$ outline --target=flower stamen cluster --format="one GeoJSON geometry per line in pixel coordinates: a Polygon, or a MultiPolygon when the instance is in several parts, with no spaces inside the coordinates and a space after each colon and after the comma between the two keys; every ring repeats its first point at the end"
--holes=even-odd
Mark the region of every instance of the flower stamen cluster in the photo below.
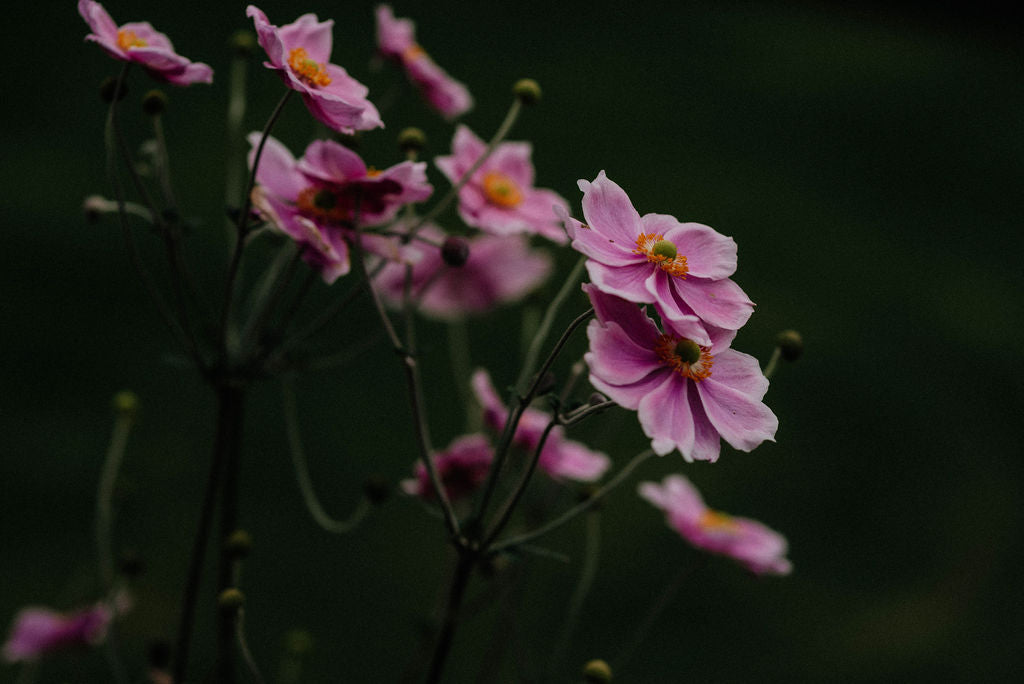
{"type": "Polygon", "coordinates": [[[686,378],[699,382],[711,376],[714,357],[707,347],[702,347],[691,340],[670,334],[661,334],[654,348],[662,363],[670,367],[673,371],[686,378]]]}
{"type": "Polygon", "coordinates": [[[289,50],[288,64],[294,74],[308,85],[315,87],[327,87],[332,81],[327,72],[326,65],[317,62],[310,58],[305,48],[300,47],[289,50]]]}
{"type": "Polygon", "coordinates": [[[702,513],[697,521],[697,525],[706,532],[734,536],[740,533],[742,528],[734,517],[716,510],[708,509],[702,513]]]}
{"type": "Polygon", "coordinates": [[[506,174],[493,170],[484,174],[482,181],[484,192],[490,202],[500,207],[509,208],[515,207],[522,203],[523,195],[518,185],[506,174]]]}
{"type": "Polygon", "coordinates": [[[117,34],[117,42],[119,47],[124,50],[127,50],[131,48],[139,48],[147,46],[147,42],[138,36],[134,31],[126,30],[119,30],[117,34]]]}
{"type": "Polygon", "coordinates": [[[316,187],[308,187],[301,191],[296,199],[296,206],[301,214],[316,221],[334,225],[338,225],[349,221],[352,217],[353,203],[347,201],[345,197],[338,193],[326,188],[316,187]]]}
{"type": "Polygon", "coordinates": [[[676,246],[673,242],[666,240],[662,234],[648,233],[641,233],[636,240],[637,247],[631,251],[635,254],[645,255],[648,261],[656,264],[663,270],[673,276],[684,279],[689,271],[686,256],[678,254],[676,246]]]}

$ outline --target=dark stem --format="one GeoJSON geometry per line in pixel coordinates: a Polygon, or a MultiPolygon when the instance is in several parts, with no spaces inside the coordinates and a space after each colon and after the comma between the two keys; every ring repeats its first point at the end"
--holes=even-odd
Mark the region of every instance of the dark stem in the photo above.
{"type": "Polygon", "coordinates": [[[438,638],[431,661],[426,684],[435,684],[440,681],[444,666],[452,645],[455,630],[457,626],[462,601],[477,557],[467,551],[460,551],[458,563],[456,567],[438,638]]]}
{"type": "Polygon", "coordinates": [[[557,416],[551,419],[545,428],[538,443],[533,456],[529,464],[513,494],[507,500],[490,531],[485,535],[483,547],[484,549],[501,533],[526,490],[539,462],[542,452],[550,433],[559,423],[557,416]]]}
{"type": "MultiPolygon", "coordinates": [[[[244,401],[244,387],[228,381],[218,388],[219,410],[218,438],[223,428],[223,476],[219,534],[220,562],[217,587],[217,593],[235,585],[235,561],[227,547],[226,540],[238,527],[238,486],[244,401]]],[[[230,684],[235,681],[235,664],[237,648],[234,619],[230,611],[220,610],[218,614],[217,671],[220,684],[230,684]]]]}

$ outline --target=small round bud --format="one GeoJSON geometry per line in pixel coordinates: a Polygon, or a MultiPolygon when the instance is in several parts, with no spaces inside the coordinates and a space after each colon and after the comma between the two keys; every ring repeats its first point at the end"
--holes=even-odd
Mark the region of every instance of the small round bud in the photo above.
{"type": "Polygon", "coordinates": [[[514,94],[523,104],[532,105],[538,102],[541,97],[541,89],[538,83],[532,79],[521,79],[514,84],[513,89],[514,94]]]}
{"type": "Polygon", "coordinates": [[[245,602],[244,594],[236,588],[229,588],[222,591],[218,597],[218,604],[221,609],[227,612],[234,612],[243,606],[245,602]]]}
{"type": "Polygon", "coordinates": [[[112,402],[115,413],[126,418],[132,418],[137,414],[139,401],[135,393],[128,390],[122,390],[114,395],[112,402]]]}
{"type": "Polygon", "coordinates": [[[697,343],[689,339],[683,338],[676,345],[673,352],[683,361],[690,364],[696,363],[701,357],[701,349],[697,343]]]}
{"type": "Polygon", "coordinates": [[[143,561],[136,551],[132,550],[124,550],[119,556],[117,562],[119,571],[121,575],[127,578],[132,578],[137,577],[143,573],[145,569],[145,565],[143,561]]]}
{"type": "Polygon", "coordinates": [[[247,557],[251,551],[252,547],[252,539],[250,534],[246,530],[238,529],[231,534],[227,539],[225,543],[226,548],[231,557],[238,559],[247,557]]]}
{"type": "Polygon", "coordinates": [[[301,629],[293,629],[288,631],[285,637],[285,647],[288,652],[294,655],[305,655],[312,651],[313,647],[313,639],[308,631],[301,629]]]}
{"type": "Polygon", "coordinates": [[[164,92],[158,89],[152,89],[145,94],[142,99],[142,108],[145,114],[152,116],[157,116],[165,111],[168,103],[168,97],[164,92]]]}
{"type": "Polygon", "coordinates": [[[445,264],[452,267],[461,267],[466,263],[470,254],[470,249],[466,240],[456,236],[449,236],[444,241],[441,248],[441,257],[445,264]]]}
{"type": "Polygon", "coordinates": [[[605,403],[608,399],[606,396],[599,392],[594,391],[589,397],[588,400],[588,406],[594,406],[605,403]]]}
{"type": "MultiPolygon", "coordinates": [[[[109,76],[102,81],[99,88],[100,97],[105,102],[109,103],[113,102],[115,92],[118,80],[116,77],[109,76]]],[[[123,100],[128,91],[127,83],[122,80],[120,89],[118,93],[118,101],[123,100]]]]}
{"type": "Polygon", "coordinates": [[[612,681],[612,672],[610,666],[603,660],[595,659],[586,663],[583,668],[582,673],[585,681],[589,684],[606,684],[612,681]]]}
{"type": "Polygon", "coordinates": [[[363,494],[370,503],[374,505],[379,505],[388,499],[391,494],[391,483],[380,474],[369,476],[363,485],[363,494]]]}
{"type": "Polygon", "coordinates": [[[256,38],[252,32],[244,29],[234,32],[229,40],[229,46],[233,51],[235,56],[241,58],[249,57],[254,52],[256,45],[256,38]]]}
{"type": "Polygon", "coordinates": [[[418,151],[422,150],[425,146],[426,142],[426,137],[424,133],[421,129],[414,127],[409,127],[402,130],[398,135],[398,143],[399,147],[403,152],[418,151]]]}
{"type": "Polygon", "coordinates": [[[776,339],[776,343],[781,353],[783,359],[791,362],[796,360],[802,355],[803,349],[803,342],[801,334],[794,330],[786,330],[779,333],[776,339]]]}
{"type": "Polygon", "coordinates": [[[674,243],[668,240],[663,239],[656,242],[652,248],[651,253],[657,256],[661,256],[668,260],[674,259],[677,255],[677,249],[674,243]]]}

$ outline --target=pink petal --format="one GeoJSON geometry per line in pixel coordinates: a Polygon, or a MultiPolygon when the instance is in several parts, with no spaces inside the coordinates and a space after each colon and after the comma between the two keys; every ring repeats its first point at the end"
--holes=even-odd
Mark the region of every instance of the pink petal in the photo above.
{"type": "Polygon", "coordinates": [[[707,280],[700,278],[674,278],[672,284],[681,299],[705,322],[718,327],[736,330],[742,327],[752,315],[754,305],[738,285],[730,279],[714,280],[707,280]]]}
{"type": "Polygon", "coordinates": [[[624,249],[632,249],[643,228],[640,217],[622,188],[607,178],[603,169],[592,183],[582,180],[577,183],[584,194],[582,204],[587,224],[597,233],[620,244],[624,249]]]}
{"type": "MultiPolygon", "coordinates": [[[[589,379],[594,388],[603,393],[616,403],[624,408],[631,410],[636,410],[641,400],[665,382],[670,371],[665,367],[660,367],[651,371],[644,379],[629,385],[616,385],[605,382],[592,371],[589,375],[589,379]]],[[[593,356],[591,352],[586,352],[583,357],[589,368],[593,356]]]]}
{"type": "Polygon", "coordinates": [[[663,383],[645,396],[638,404],[638,416],[642,427],[646,435],[652,438],[652,449],[659,455],[667,454],[674,449],[678,449],[686,460],[692,460],[691,454],[695,438],[694,421],[687,398],[687,392],[691,391],[690,382],[673,372],[669,372],[663,383]]]}
{"type": "Polygon", "coordinates": [[[642,308],[633,303],[618,297],[603,292],[592,284],[587,283],[580,287],[587,294],[595,311],[598,321],[604,324],[615,322],[619,324],[636,344],[653,350],[660,336],[660,332],[652,319],[645,314],[642,308]]]}
{"type": "Polygon", "coordinates": [[[367,169],[365,164],[358,154],[346,147],[332,140],[318,140],[313,142],[307,147],[303,156],[298,162],[298,170],[310,177],[329,183],[341,184],[354,179],[360,179],[366,176],[367,169]]]}
{"type": "Polygon", "coordinates": [[[686,256],[689,274],[695,277],[716,280],[727,278],[735,272],[737,263],[737,246],[734,240],[719,233],[707,226],[697,223],[677,223],[677,226],[666,233],[665,237],[676,245],[678,252],[686,256]]]}
{"type": "Polygon", "coordinates": [[[581,443],[566,439],[559,435],[552,444],[549,437],[550,448],[545,448],[538,465],[553,478],[565,478],[583,482],[591,482],[600,479],[610,466],[611,462],[607,455],[591,450],[581,443]]]}
{"type": "MultiPolygon", "coordinates": [[[[289,150],[278,140],[271,136],[265,142],[256,176],[257,182],[279,198],[294,202],[302,190],[309,186],[309,183],[298,170],[296,160],[289,150]]],[[[251,148],[248,157],[249,167],[252,167],[262,133],[253,132],[246,136],[251,148]]]]}
{"type": "Polygon", "coordinates": [[[769,386],[769,382],[762,372],[758,362],[755,358],[745,353],[730,349],[719,351],[715,350],[711,376],[708,379],[728,386],[757,400],[762,400],[769,386]]]}
{"type": "Polygon", "coordinates": [[[778,426],[778,420],[771,410],[758,399],[715,379],[713,368],[712,376],[698,383],[697,387],[707,416],[712,425],[727,442],[735,448],[744,451],[750,451],[765,441],[774,441],[774,436],[778,426]]]}
{"type": "Polygon", "coordinates": [[[332,29],[334,22],[330,19],[320,22],[316,14],[308,13],[299,17],[295,22],[281,26],[278,30],[279,37],[287,50],[302,48],[306,50],[309,58],[319,63],[324,64],[329,62],[332,48],[332,29]]]}
{"type": "Polygon", "coordinates": [[[534,183],[534,168],[531,160],[532,146],[529,142],[506,142],[500,144],[483,166],[484,172],[492,170],[505,174],[524,190],[532,187],[534,183]]]}
{"type": "Polygon", "coordinates": [[[645,260],[633,265],[617,267],[610,267],[592,260],[587,260],[586,266],[591,282],[604,292],[615,295],[636,303],[647,303],[654,302],[655,298],[648,290],[646,282],[652,273],[651,264],[645,260]]]}
{"type": "Polygon", "coordinates": [[[379,5],[376,11],[377,31],[377,43],[381,53],[387,56],[397,56],[415,43],[413,22],[408,19],[396,19],[390,5],[379,5]]]}
{"type": "Polygon", "coordinates": [[[101,4],[92,0],[79,0],[77,7],[79,13],[88,25],[91,31],[95,34],[95,38],[116,45],[118,30],[117,26],[109,14],[101,4]]]}
{"type": "Polygon", "coordinates": [[[597,321],[590,321],[587,330],[590,353],[587,363],[592,373],[598,376],[606,382],[616,385],[627,385],[640,381],[661,364],[660,360],[651,346],[640,346],[625,332],[618,322],[612,321],[603,325],[597,321]]]}

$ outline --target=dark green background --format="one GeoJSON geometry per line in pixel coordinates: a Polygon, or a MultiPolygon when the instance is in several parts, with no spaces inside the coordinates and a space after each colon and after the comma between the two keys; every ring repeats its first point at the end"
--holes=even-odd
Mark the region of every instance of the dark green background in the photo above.
{"type": "MultiPolygon", "coordinates": [[[[543,104],[526,112],[510,137],[534,141],[538,182],[563,193],[580,213],[575,181],[605,169],[640,209],[708,223],[740,245],[739,282],[759,306],[734,346],[766,360],[776,330],[797,327],[808,342],[804,360],[780,370],[766,399],[781,421],[776,441],[746,455],[724,448],[720,463],[687,465],[675,454],[641,468],[642,480],[684,471],[715,507],[760,519],[789,536],[794,575],[756,580],[717,557],[695,574],[623,669],[617,681],[1000,681],[1021,675],[1022,623],[1021,307],[1020,216],[1024,74],[1019,28],[991,15],[807,3],[607,4],[521,1],[509,4],[396,2],[396,14],[417,19],[420,40],[440,64],[469,85],[479,105],[464,121],[487,136],[502,118],[514,79],[531,75],[545,87],[543,104]]],[[[119,499],[118,543],[138,550],[148,564],[123,627],[128,662],[138,672],[147,640],[171,638],[212,434],[213,395],[184,368],[129,265],[114,221],[86,224],[78,209],[85,194],[111,194],[103,172],[103,108],[95,87],[118,66],[82,37],[87,32],[71,1],[28,6],[6,24],[2,183],[2,454],[0,458],[1,622],[29,603],[71,608],[96,596],[92,526],[95,487],[110,428],[109,397],[123,387],[138,392],[144,408],[129,447],[119,499]]],[[[394,681],[415,656],[418,633],[446,583],[451,562],[438,523],[409,501],[392,500],[351,537],[322,533],[305,515],[287,458],[277,385],[257,386],[247,413],[241,518],[257,542],[244,574],[250,643],[263,671],[274,678],[288,629],[306,627],[316,640],[305,681],[394,681]]],[[[117,22],[146,19],[169,34],[182,54],[215,67],[215,85],[172,90],[166,122],[179,194],[188,215],[202,219],[188,246],[211,291],[220,286],[225,248],[221,217],[229,33],[249,26],[242,3],[164,3],[149,9],[116,1],[106,5],[117,22]]],[[[304,375],[297,381],[307,448],[324,505],[340,515],[354,505],[367,475],[404,478],[415,455],[401,375],[393,355],[381,345],[342,370],[304,375]]],[[[627,485],[603,509],[602,563],[560,680],[588,658],[614,658],[664,586],[699,559],[627,485]]],[[[504,682],[537,673],[579,574],[583,525],[576,523],[545,543],[572,556],[570,565],[535,557],[505,572],[522,574],[511,597],[515,627],[502,626],[490,610],[469,618],[455,641],[450,680],[471,681],[492,644],[504,646],[504,682]]],[[[378,96],[398,95],[383,115],[388,129],[363,136],[362,151],[378,168],[398,160],[392,137],[406,125],[421,125],[430,137],[429,155],[447,153],[451,131],[390,69],[371,73],[372,3],[262,4],[273,23],[284,24],[306,10],[336,19],[334,57],[378,96]]],[[[435,440],[441,446],[463,429],[441,326],[425,325],[422,335],[435,440]]],[[[483,319],[473,330],[474,362],[488,365],[500,386],[516,374],[519,315],[507,311],[483,319]]],[[[575,432],[621,465],[646,445],[634,415],[617,411],[575,432]]],[[[105,681],[103,657],[93,652],[54,658],[40,668],[41,681],[105,681]]],[[[248,126],[260,127],[282,90],[278,80],[252,60],[248,126]]],[[[364,301],[324,337],[321,349],[340,349],[378,331],[364,301]]],[[[298,153],[318,128],[294,101],[276,130],[298,153]]],[[[134,108],[150,83],[136,71],[124,115],[133,141],[145,134],[134,108]]],[[[310,299],[321,304],[349,285],[344,281],[310,299]]],[[[582,334],[556,370],[584,351],[582,334]]],[[[150,263],[161,264],[156,239],[146,241],[150,263]]],[[[578,296],[561,316],[566,322],[585,305],[578,296]]],[[[576,258],[567,250],[558,257],[563,274],[576,258]]],[[[13,680],[18,669],[0,665],[0,680],[13,680]]],[[[448,184],[431,168],[438,190],[448,184]]]]}

